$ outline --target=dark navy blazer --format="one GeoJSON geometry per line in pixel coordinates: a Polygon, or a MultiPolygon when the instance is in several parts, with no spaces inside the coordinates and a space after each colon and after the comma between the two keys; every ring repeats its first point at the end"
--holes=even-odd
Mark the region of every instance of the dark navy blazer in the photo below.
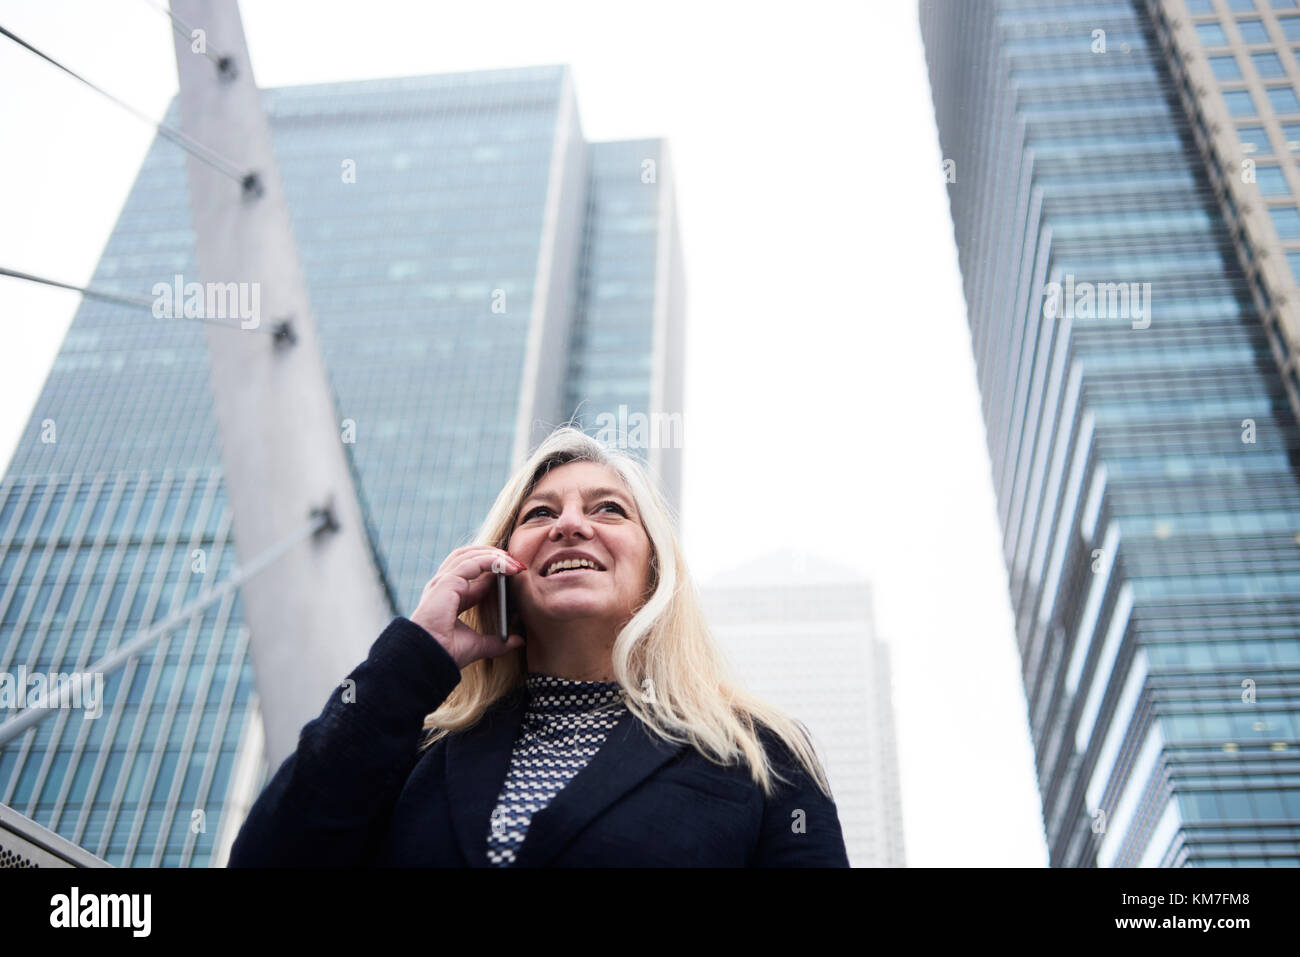
{"type": "MultiPolygon", "coordinates": [[[[381,866],[486,867],[491,814],[502,789],[527,697],[522,687],[494,703],[477,724],[419,751],[423,719],[441,704],[461,679],[453,658],[419,625],[397,616],[373,644],[367,659],[352,672],[353,694],[335,691],[321,714],[302,729],[297,751],[283,763],[253,806],[232,847],[228,866],[381,866]]],[[[630,712],[623,715],[593,759],[532,819],[514,866],[791,866],[848,867],[837,809],[769,731],[761,732],[767,751],[786,783],[767,799],[742,764],[721,767],[686,745],[672,745],[649,733],[630,712]]]]}

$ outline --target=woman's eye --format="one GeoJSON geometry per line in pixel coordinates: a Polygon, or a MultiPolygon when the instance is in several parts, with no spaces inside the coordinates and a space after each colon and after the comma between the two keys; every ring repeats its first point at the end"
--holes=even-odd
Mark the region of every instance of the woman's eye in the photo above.
{"type": "MultiPolygon", "coordinates": [[[[627,512],[619,503],[611,501],[605,501],[597,507],[602,509],[608,506],[618,510],[618,513],[626,517],[627,512]]],[[[551,512],[552,510],[545,506],[540,506],[532,509],[523,517],[523,521],[528,521],[535,515],[540,512],[551,512]]]]}

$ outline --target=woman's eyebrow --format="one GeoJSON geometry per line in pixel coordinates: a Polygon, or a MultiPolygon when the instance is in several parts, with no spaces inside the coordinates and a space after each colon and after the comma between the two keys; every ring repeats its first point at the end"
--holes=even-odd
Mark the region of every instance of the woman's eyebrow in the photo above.
{"type": "MultiPolygon", "coordinates": [[[[584,497],[588,499],[600,497],[617,497],[627,504],[631,504],[625,493],[615,488],[603,487],[588,488],[584,490],[584,497]]],[[[523,503],[525,505],[534,500],[552,502],[560,498],[557,492],[544,492],[531,494],[523,503]]]]}

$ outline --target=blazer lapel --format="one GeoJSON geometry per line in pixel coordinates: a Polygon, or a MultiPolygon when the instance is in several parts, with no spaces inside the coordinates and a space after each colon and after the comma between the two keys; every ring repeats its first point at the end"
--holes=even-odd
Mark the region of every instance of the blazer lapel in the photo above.
{"type": "MultiPolygon", "coordinates": [[[[543,809],[533,816],[522,844],[516,856],[515,866],[535,867],[548,865],[580,831],[607,808],[683,750],[686,745],[669,743],[647,731],[630,711],[622,716],[592,759],[543,809]]],[[[502,784],[509,755],[501,763],[502,769],[497,789],[502,784]]],[[[479,844],[487,842],[485,821],[479,844]]]]}
{"type": "Polygon", "coordinates": [[[458,843],[470,867],[488,867],[487,846],[491,815],[504,784],[514,743],[524,714],[526,697],[522,689],[517,689],[495,703],[473,727],[446,737],[446,783],[453,829],[458,843]]]}

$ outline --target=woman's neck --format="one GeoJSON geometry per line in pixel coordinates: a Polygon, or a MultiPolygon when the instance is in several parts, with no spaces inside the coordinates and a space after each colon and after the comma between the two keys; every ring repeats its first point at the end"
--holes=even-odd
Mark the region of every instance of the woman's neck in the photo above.
{"type": "Polygon", "coordinates": [[[525,652],[528,672],[542,674],[579,681],[614,681],[612,662],[612,649],[617,634],[611,634],[609,628],[596,623],[574,622],[561,622],[555,624],[529,627],[527,634],[525,652]]]}

